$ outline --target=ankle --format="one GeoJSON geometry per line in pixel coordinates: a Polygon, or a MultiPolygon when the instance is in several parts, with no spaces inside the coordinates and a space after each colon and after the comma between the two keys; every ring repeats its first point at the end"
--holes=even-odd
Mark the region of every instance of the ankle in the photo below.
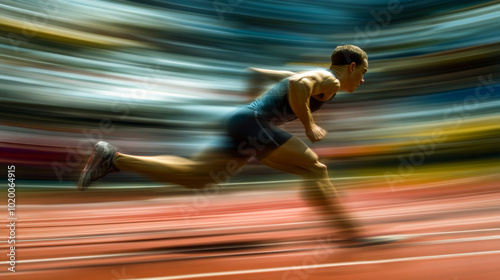
{"type": "Polygon", "coordinates": [[[119,169],[118,165],[119,157],[121,157],[121,154],[118,152],[116,152],[112,157],[112,163],[113,167],[117,168],[118,169],[119,169]]]}

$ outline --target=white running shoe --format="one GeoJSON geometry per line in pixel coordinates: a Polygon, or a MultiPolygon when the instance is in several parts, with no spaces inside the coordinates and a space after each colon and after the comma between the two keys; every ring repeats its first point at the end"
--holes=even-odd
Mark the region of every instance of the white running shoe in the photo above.
{"type": "Polygon", "coordinates": [[[104,141],[99,141],[95,146],[92,154],[87,164],[82,172],[78,182],[78,190],[83,191],[87,189],[92,183],[100,179],[104,178],[107,174],[120,171],[119,169],[115,167],[112,161],[114,155],[118,152],[118,148],[104,141]]]}

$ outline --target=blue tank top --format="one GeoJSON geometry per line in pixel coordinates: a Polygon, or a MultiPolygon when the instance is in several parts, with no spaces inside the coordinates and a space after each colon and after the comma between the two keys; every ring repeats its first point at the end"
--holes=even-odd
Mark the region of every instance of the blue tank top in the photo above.
{"type": "MultiPolygon", "coordinates": [[[[288,98],[289,92],[289,78],[285,78],[279,82],[267,92],[255,100],[251,103],[247,105],[247,107],[257,112],[259,117],[263,120],[271,122],[276,125],[278,125],[295,120],[297,117],[290,106],[288,98]]],[[[332,99],[336,94],[335,92],[329,100],[325,101],[320,101],[311,96],[309,102],[309,107],[312,113],[319,110],[324,104],[332,99]]]]}

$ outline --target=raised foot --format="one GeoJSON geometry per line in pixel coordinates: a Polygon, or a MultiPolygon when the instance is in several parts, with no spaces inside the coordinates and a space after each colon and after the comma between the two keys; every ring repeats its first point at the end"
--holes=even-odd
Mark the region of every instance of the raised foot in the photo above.
{"type": "Polygon", "coordinates": [[[118,148],[104,141],[99,141],[94,147],[93,153],[90,158],[80,176],[78,183],[78,190],[83,191],[85,190],[94,182],[105,177],[107,174],[120,171],[115,167],[112,160],[113,160],[114,155],[118,152],[118,148]]]}

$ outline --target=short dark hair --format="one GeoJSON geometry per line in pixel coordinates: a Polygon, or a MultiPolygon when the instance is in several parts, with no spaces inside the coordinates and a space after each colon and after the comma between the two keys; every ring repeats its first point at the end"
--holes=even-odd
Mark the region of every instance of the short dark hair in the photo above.
{"type": "Polygon", "coordinates": [[[364,59],[368,59],[367,54],[360,48],[356,46],[352,45],[343,45],[335,48],[335,49],[332,53],[331,57],[331,61],[332,65],[348,65],[354,62],[358,65],[362,65],[364,63],[364,59]]]}

